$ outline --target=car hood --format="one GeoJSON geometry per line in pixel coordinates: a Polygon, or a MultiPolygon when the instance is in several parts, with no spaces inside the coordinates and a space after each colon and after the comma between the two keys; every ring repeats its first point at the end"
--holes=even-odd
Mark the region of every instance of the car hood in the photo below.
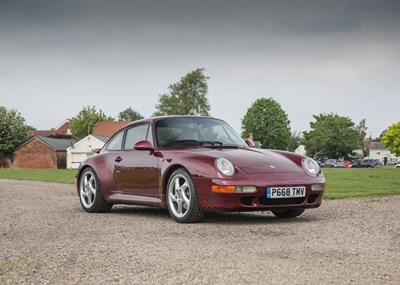
{"type": "Polygon", "coordinates": [[[291,160],[280,154],[269,150],[249,148],[241,148],[237,149],[206,149],[190,150],[194,154],[211,156],[217,158],[225,158],[232,162],[237,167],[249,174],[266,173],[276,172],[277,173],[283,173],[304,172],[304,170],[291,160]]]}

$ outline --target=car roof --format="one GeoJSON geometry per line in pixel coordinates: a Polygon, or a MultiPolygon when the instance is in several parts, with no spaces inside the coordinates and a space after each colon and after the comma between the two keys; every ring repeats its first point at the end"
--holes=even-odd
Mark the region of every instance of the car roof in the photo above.
{"type": "Polygon", "coordinates": [[[223,121],[222,119],[211,117],[205,116],[187,115],[166,115],[164,116],[157,116],[139,120],[133,122],[127,125],[126,127],[130,127],[129,126],[138,124],[143,123],[153,123],[159,120],[167,119],[172,118],[194,118],[213,119],[223,121]]]}

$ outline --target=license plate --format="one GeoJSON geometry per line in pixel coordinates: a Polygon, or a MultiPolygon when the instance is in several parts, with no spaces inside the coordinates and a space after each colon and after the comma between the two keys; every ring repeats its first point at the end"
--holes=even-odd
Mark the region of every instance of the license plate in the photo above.
{"type": "Polygon", "coordinates": [[[267,187],[267,189],[266,193],[267,199],[280,198],[290,198],[305,197],[306,195],[306,187],[304,186],[296,186],[294,187],[267,187]]]}

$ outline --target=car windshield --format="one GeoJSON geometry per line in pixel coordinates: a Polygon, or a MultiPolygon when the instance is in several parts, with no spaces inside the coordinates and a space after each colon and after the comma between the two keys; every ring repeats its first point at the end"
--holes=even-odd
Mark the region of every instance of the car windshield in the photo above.
{"type": "Polygon", "coordinates": [[[159,120],[155,123],[156,140],[158,147],[169,147],[192,146],[201,145],[199,146],[215,147],[232,146],[247,147],[247,145],[235,131],[225,122],[218,119],[199,117],[179,117],[175,118],[167,118],[159,120]]]}

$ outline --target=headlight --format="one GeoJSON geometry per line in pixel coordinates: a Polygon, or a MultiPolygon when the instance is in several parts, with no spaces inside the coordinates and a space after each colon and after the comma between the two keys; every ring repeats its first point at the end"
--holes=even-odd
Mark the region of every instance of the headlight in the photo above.
{"type": "Polygon", "coordinates": [[[234,173],[234,167],[232,163],[228,160],[224,158],[219,158],[215,161],[215,165],[218,170],[223,174],[228,176],[232,176],[234,173]]]}
{"type": "Polygon", "coordinates": [[[317,162],[314,160],[308,157],[306,157],[302,159],[302,165],[305,170],[310,174],[315,176],[320,172],[320,168],[317,162]]]}

